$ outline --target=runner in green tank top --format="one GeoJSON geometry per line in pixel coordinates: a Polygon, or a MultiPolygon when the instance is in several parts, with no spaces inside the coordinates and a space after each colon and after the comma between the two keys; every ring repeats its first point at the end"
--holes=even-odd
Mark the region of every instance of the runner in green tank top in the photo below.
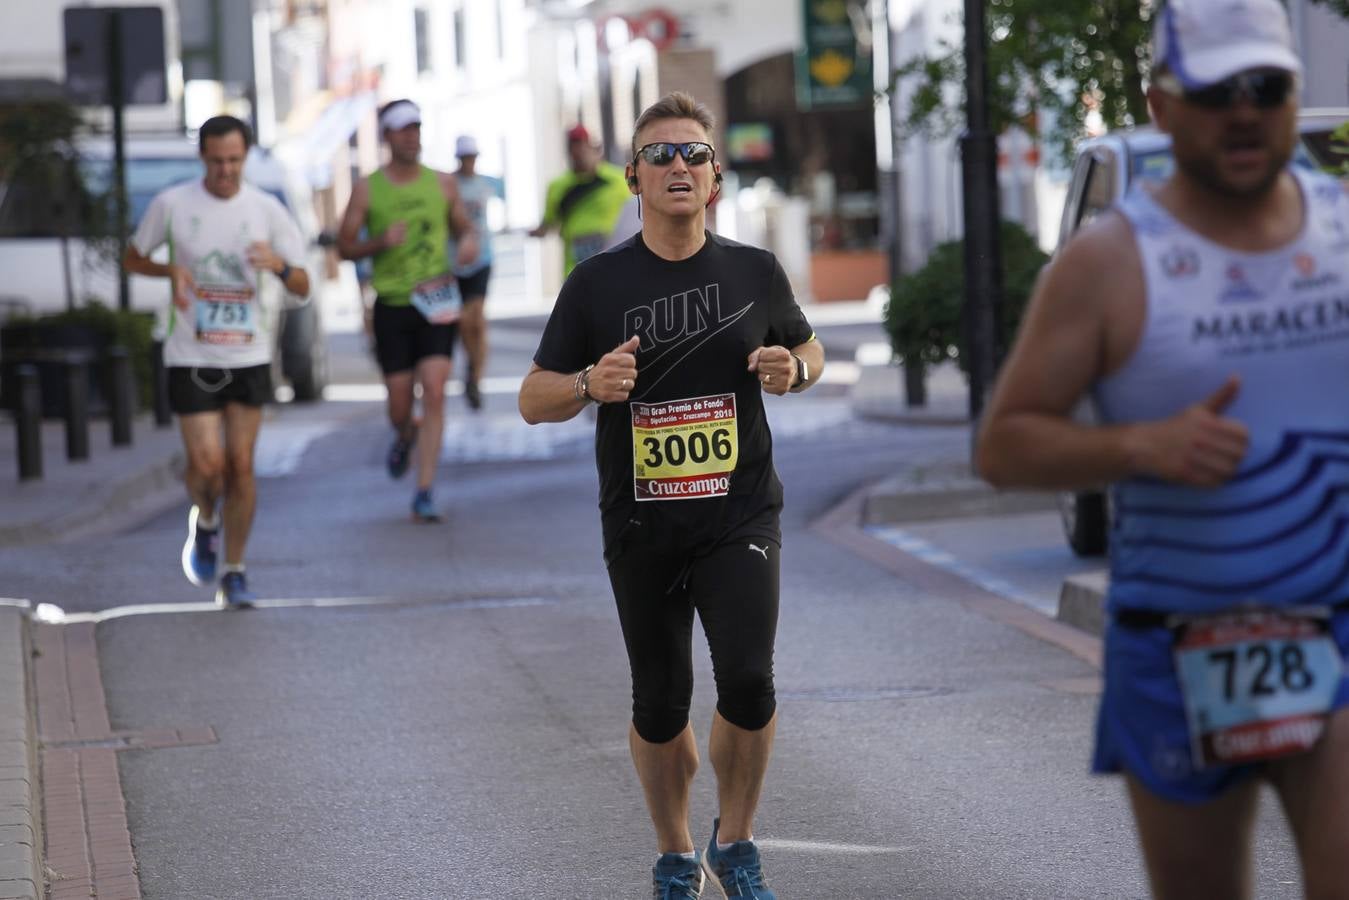
{"type": "Polygon", "coordinates": [[[446,274],[449,263],[446,257],[449,205],[437,171],[420,165],[420,173],[412,182],[395,184],[383,170],[376,171],[368,179],[368,204],[366,227],[371,234],[386,234],[395,223],[405,223],[407,230],[403,242],[373,255],[373,283],[380,302],[395,306],[408,306],[413,289],[419,284],[446,274]]]}
{"type": "Polygon", "coordinates": [[[386,460],[391,477],[400,477],[407,471],[414,447],[418,461],[417,489],[411,504],[414,520],[438,521],[431,491],[443,430],[445,385],[451,375],[451,360],[461,301],[446,247],[451,230],[457,239],[457,263],[471,262],[478,253],[478,237],[452,176],[421,165],[420,110],[408,99],[388,103],[379,113],[380,127],[390,149],[390,162],[355,186],[339,230],[337,245],[342,258],[352,260],[373,256],[373,282],[377,295],[371,320],[377,355],[388,393],[388,415],[396,434],[386,460]],[[422,412],[420,423],[414,416],[414,387],[421,384],[422,412]],[[363,226],[370,237],[361,239],[363,226]]]}

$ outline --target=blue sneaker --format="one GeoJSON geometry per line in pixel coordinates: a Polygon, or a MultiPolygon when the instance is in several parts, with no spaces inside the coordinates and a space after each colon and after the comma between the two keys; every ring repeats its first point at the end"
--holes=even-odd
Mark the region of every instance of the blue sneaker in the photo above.
{"type": "Polygon", "coordinates": [[[692,900],[701,896],[705,878],[698,858],[691,860],[677,853],[666,853],[661,855],[652,871],[653,879],[653,900],[692,900]]]}
{"type": "Polygon", "coordinates": [[[725,850],[718,850],[717,845],[719,818],[714,820],[713,832],[703,862],[709,873],[717,879],[727,898],[750,898],[754,900],[776,900],[776,896],[766,885],[758,850],[752,840],[737,841],[725,850]]]}
{"type": "Polygon", "coordinates": [[[396,436],[386,456],[386,467],[391,478],[399,479],[408,471],[411,451],[416,439],[416,430],[414,426],[406,437],[401,434],[396,436]]]}
{"type": "Polygon", "coordinates": [[[223,607],[236,609],[251,608],[258,597],[247,588],[245,572],[229,571],[222,576],[216,596],[216,602],[223,607]]]}
{"type": "Polygon", "coordinates": [[[441,519],[435,509],[430,490],[418,490],[414,497],[412,504],[412,516],[415,521],[424,522],[437,522],[441,519]]]}
{"type": "Polygon", "coordinates": [[[194,505],[189,512],[188,535],[181,554],[181,560],[184,574],[193,585],[198,586],[213,583],[216,577],[219,529],[207,529],[198,527],[199,509],[194,505]]]}

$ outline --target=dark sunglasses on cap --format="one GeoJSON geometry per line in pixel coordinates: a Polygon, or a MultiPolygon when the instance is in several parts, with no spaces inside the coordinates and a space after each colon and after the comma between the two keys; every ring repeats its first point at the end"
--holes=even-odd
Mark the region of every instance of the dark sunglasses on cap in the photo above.
{"type": "Polygon", "coordinates": [[[1235,105],[1239,97],[1247,97],[1257,108],[1270,109],[1282,106],[1296,87],[1296,78],[1292,73],[1281,71],[1256,71],[1240,73],[1207,87],[1195,89],[1184,89],[1173,76],[1167,76],[1160,84],[1167,92],[1179,94],[1188,104],[1207,109],[1226,109],[1235,105]]]}
{"type": "Polygon", "coordinates": [[[703,142],[693,142],[679,143],[659,142],[645,145],[638,149],[636,156],[655,166],[664,166],[673,163],[677,153],[691,166],[701,165],[714,159],[714,149],[710,144],[703,142]]]}

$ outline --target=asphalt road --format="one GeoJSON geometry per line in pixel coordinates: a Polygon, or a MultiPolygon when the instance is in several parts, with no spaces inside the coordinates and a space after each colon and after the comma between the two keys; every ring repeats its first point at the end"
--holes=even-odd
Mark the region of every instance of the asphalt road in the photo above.
{"type": "MultiPolygon", "coordinates": [[[[627,754],[628,670],[602,564],[588,422],[529,428],[518,422],[508,381],[525,369],[535,326],[498,327],[492,374],[502,379],[485,412],[470,418],[455,398],[438,480],[444,523],[416,526],[406,517],[411,484],[391,482],[381,466],[388,433],[378,403],[361,399],[284,410],[272,421],[249,577],[274,603],[248,613],[216,613],[178,571],[185,510],[177,506],[117,535],[0,554],[16,591],[74,612],[121,610],[98,626],[101,665],[113,729],[211,725],[220,739],[215,745],[119,753],[131,832],[146,900],[305,898],[634,898],[648,896],[654,841],[627,754]]],[[[779,469],[786,487],[782,605],[776,671],[780,700],[778,740],[757,825],[771,882],[782,898],[1139,898],[1147,893],[1119,781],[1088,776],[1096,672],[1078,658],[858,557],[810,527],[856,489],[892,474],[899,462],[956,460],[969,443],[963,428],[902,427],[852,419],[842,389],[771,402],[779,469]]],[[[1051,584],[1057,561],[1015,516],[925,524],[927,537],[993,571],[1020,567],[1051,584]]],[[[1298,897],[1292,850],[1272,817],[1262,823],[1258,897],[1298,897]]],[[[694,723],[704,741],[713,703],[705,646],[698,639],[694,723]]],[[[694,785],[694,838],[706,841],[716,806],[709,765],[694,785]]],[[[350,340],[339,342],[349,379],[368,380],[367,366],[350,340]]]]}

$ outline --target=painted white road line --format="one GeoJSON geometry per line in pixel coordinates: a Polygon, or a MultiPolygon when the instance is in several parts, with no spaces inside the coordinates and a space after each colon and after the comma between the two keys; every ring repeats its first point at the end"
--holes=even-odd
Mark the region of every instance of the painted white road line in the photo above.
{"type": "Polygon", "coordinates": [[[277,477],[292,474],[297,470],[305,452],[314,441],[334,431],[338,426],[331,423],[307,425],[282,423],[265,423],[260,431],[254,452],[255,466],[255,475],[259,477],[277,477]]]}
{"type": "MultiPolygon", "coordinates": [[[[323,396],[325,400],[336,402],[384,402],[386,394],[384,384],[371,382],[354,384],[330,384],[324,388],[323,396]]],[[[484,378],[479,382],[481,391],[486,394],[518,394],[524,376],[495,376],[484,378]]],[[[452,379],[446,382],[446,396],[454,396],[463,395],[464,383],[458,379],[452,379]]]]}
{"type": "Polygon", "coordinates": [[[851,855],[880,855],[916,852],[918,847],[892,847],[869,845],[778,839],[762,839],[755,842],[761,849],[811,853],[821,853],[851,855]]]}
{"type": "Polygon", "coordinates": [[[955,556],[900,528],[889,526],[871,526],[866,529],[872,535],[928,563],[960,577],[988,591],[1053,616],[1056,610],[1046,606],[1046,601],[989,572],[962,562],[955,556]]]}
{"type": "MultiPolygon", "coordinates": [[[[325,400],[338,403],[383,402],[385,398],[385,389],[382,383],[346,383],[342,384],[330,384],[324,388],[323,396],[325,400]]],[[[860,376],[860,367],[857,363],[845,361],[829,361],[819,383],[849,385],[854,384],[860,376]]],[[[480,388],[484,394],[518,394],[523,376],[494,376],[481,379],[480,388]]],[[[463,394],[464,384],[460,379],[450,379],[446,385],[446,396],[458,396],[463,394]]]]}
{"type": "MultiPolygon", "coordinates": [[[[384,606],[439,606],[456,610],[496,609],[557,605],[557,599],[542,597],[489,597],[458,600],[451,598],[357,597],[302,598],[273,598],[257,600],[254,605],[257,609],[377,607],[384,606]]],[[[127,617],[192,613],[218,613],[228,611],[213,601],[127,605],[94,612],[66,613],[55,604],[40,604],[41,620],[50,624],[98,623],[127,617]]],[[[246,610],[231,611],[240,615],[248,615],[246,610]]]]}

